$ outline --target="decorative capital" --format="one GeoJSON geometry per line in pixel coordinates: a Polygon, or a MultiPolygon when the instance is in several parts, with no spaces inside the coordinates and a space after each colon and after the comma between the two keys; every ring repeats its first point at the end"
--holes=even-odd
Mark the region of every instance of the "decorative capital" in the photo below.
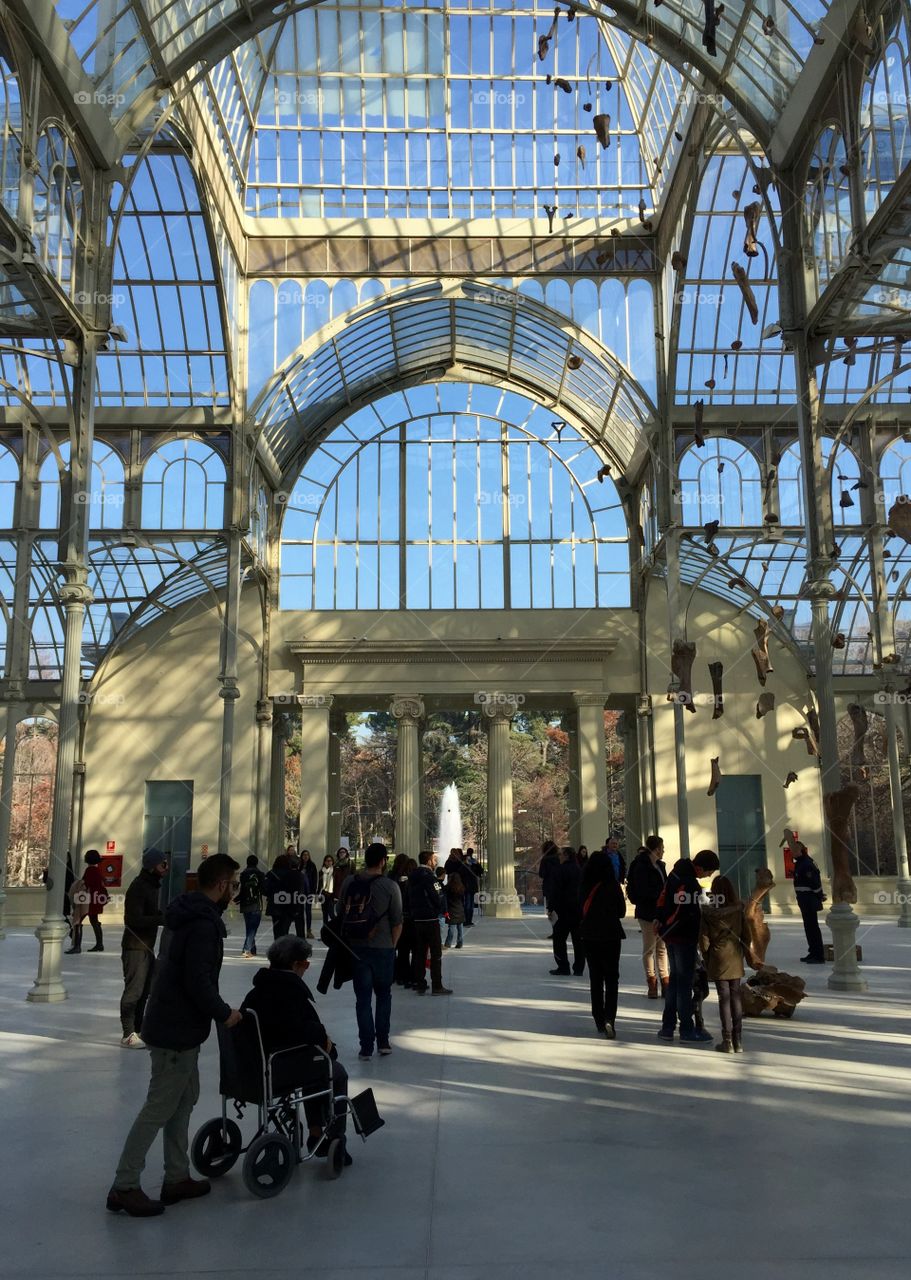
{"type": "Polygon", "coordinates": [[[302,710],[320,710],[328,712],[331,709],[333,701],[333,695],[315,694],[301,694],[297,696],[297,703],[302,710]]]}
{"type": "Polygon", "coordinates": [[[87,607],[94,603],[94,594],[85,582],[69,582],[61,585],[58,590],[58,595],[61,603],[65,608],[69,608],[78,606],[87,607]]]}
{"type": "Polygon", "coordinates": [[[607,696],[602,693],[573,693],[573,703],[577,707],[583,707],[588,706],[595,707],[599,707],[603,710],[606,704],[607,696]]]}
{"type": "Polygon", "coordinates": [[[240,696],[240,691],[235,677],[218,676],[221,687],[219,691],[219,696],[224,700],[237,700],[240,696]]]}
{"type": "Polygon", "coordinates": [[[653,715],[652,698],[650,694],[638,694],[636,704],[636,713],[638,717],[649,717],[653,715]]]}
{"type": "Polygon", "coordinates": [[[397,721],[407,723],[416,723],[424,717],[425,711],[424,703],[418,695],[412,696],[402,696],[394,698],[390,705],[390,713],[397,721]]]}
{"type": "Polygon", "coordinates": [[[525,701],[521,695],[501,694],[486,694],[480,704],[482,716],[493,723],[511,721],[518,712],[520,704],[525,701]]]}
{"type": "Polygon", "coordinates": [[[272,720],[272,705],[270,700],[258,700],[256,706],[256,722],[262,724],[269,724],[272,720]]]}

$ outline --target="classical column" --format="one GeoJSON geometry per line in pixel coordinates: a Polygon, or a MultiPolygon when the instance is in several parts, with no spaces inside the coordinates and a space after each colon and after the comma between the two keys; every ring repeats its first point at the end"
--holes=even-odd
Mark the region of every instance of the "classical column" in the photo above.
{"type": "Polygon", "coordinates": [[[228,853],[231,840],[230,813],[231,804],[235,710],[235,704],[240,695],[238,681],[237,645],[241,583],[240,536],[236,530],[231,532],[228,550],[228,575],[222,645],[222,662],[219,677],[219,695],[223,701],[223,713],[219,809],[219,852],[228,853]]]}
{"type": "Polygon", "coordinates": [[[580,836],[581,826],[581,801],[579,780],[578,729],[576,710],[565,712],[562,719],[563,726],[568,738],[567,750],[568,770],[568,841],[570,846],[577,847],[581,842],[580,836]]]}
{"type": "Polygon", "coordinates": [[[57,756],[53,799],[50,852],[44,917],[36,932],[39,943],[39,970],[34,986],[27,994],[27,999],[34,1002],[57,1002],[67,999],[61,976],[62,947],[68,931],[63,911],[65,891],[66,856],[70,846],[70,832],[74,786],[74,771],[78,744],[82,638],[86,608],[94,600],[85,580],[87,571],[69,567],[70,581],[59,589],[59,596],[65,611],[64,649],[60,704],[57,756]]]}
{"type": "Polygon", "coordinates": [[[655,801],[652,700],[649,694],[638,695],[636,713],[638,779],[639,785],[641,820],[644,836],[655,833],[658,825],[655,801]]]}
{"type": "Polygon", "coordinates": [[[263,698],[256,703],[256,787],[253,841],[254,851],[262,864],[268,865],[270,850],[270,825],[271,769],[273,757],[273,725],[272,704],[270,700],[263,698]]]}
{"type": "Polygon", "coordinates": [[[639,785],[638,736],[638,723],[636,714],[631,711],[623,711],[618,727],[624,746],[624,797],[625,819],[625,844],[628,862],[636,850],[640,847],[646,833],[643,829],[639,785]]]}
{"type": "Polygon", "coordinates": [[[4,916],[5,910],[8,850],[12,812],[12,802],[15,773],[17,729],[21,713],[20,706],[9,701],[4,710],[4,728],[5,748],[2,775],[0,779],[0,940],[5,939],[4,916]]]}
{"type": "Polygon", "coordinates": [[[904,799],[902,789],[900,761],[898,746],[898,730],[895,700],[897,696],[894,686],[887,685],[883,691],[888,755],[893,828],[898,878],[897,887],[899,898],[898,927],[911,928],[911,882],[904,814],[904,799]]]}
{"type": "Polygon", "coordinates": [[[333,711],[330,716],[329,759],[328,828],[328,852],[334,855],[340,843],[342,833],[341,814],[341,743],[346,731],[346,719],[343,711],[333,711]]]}
{"type": "Polygon", "coordinates": [[[308,848],[318,866],[328,849],[329,835],[329,770],[330,748],[330,716],[333,699],[331,695],[301,695],[297,698],[301,708],[301,774],[298,848],[308,848]]]}
{"type": "Polygon", "coordinates": [[[610,835],[607,796],[606,753],[604,718],[605,694],[574,694],[577,719],[577,769],[581,808],[578,839],[592,852],[603,847],[606,838],[610,835]]]}
{"type": "Polygon", "coordinates": [[[424,705],[419,696],[400,696],[393,699],[389,709],[397,724],[395,850],[416,859],[421,847],[420,817],[421,807],[420,791],[421,785],[420,722],[424,714],[424,705]]]}
{"type": "Polygon", "coordinates": [[[483,703],[482,712],[487,722],[488,738],[487,789],[487,880],[482,890],[487,896],[483,914],[497,918],[521,918],[521,909],[515,886],[515,849],[512,776],[511,767],[510,723],[517,710],[515,700],[507,696],[501,699],[493,698],[483,703]]]}
{"type": "Polygon", "coordinates": [[[279,712],[273,703],[273,711],[269,789],[269,828],[267,861],[271,863],[284,849],[286,831],[285,762],[285,744],[290,735],[289,716],[284,712],[279,712]]]}

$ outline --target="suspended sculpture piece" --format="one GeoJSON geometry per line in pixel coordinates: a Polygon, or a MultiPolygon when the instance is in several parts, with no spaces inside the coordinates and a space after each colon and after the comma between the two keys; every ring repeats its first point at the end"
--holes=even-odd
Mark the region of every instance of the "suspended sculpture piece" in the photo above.
{"type": "Polygon", "coordinates": [[[746,230],[743,251],[747,257],[751,258],[759,256],[759,246],[757,238],[761,213],[761,205],[757,200],[747,205],[742,212],[746,225],[746,230]]]}
{"type": "Polygon", "coordinates": [[[720,9],[716,12],[714,0],[703,0],[704,12],[704,21],[701,42],[709,55],[713,57],[717,56],[717,50],[715,34],[720,16],[720,9]]]}
{"type": "Polygon", "coordinates": [[[744,269],[738,262],[732,262],[731,269],[734,279],[738,285],[750,318],[754,324],[758,322],[758,306],[755,296],[744,269]]]}
{"type": "Polygon", "coordinates": [[[775,884],[774,878],[769,868],[761,867],[755,870],[756,883],[744,905],[744,915],[750,937],[750,958],[748,962],[753,967],[761,967],[764,963],[770,939],[770,931],[762,907],[763,900],[775,884]]]}
{"type": "Polygon", "coordinates": [[[576,355],[570,355],[567,361],[568,368],[571,370],[578,370],[584,363],[583,357],[576,355]]]}
{"type": "Polygon", "coordinates": [[[723,665],[719,660],[708,664],[713,694],[713,720],[720,718],[724,714],[723,691],[722,687],[723,665]]]}
{"type": "Polygon", "coordinates": [[[902,495],[896,499],[887,516],[887,523],[890,530],[898,537],[911,544],[911,497],[902,495]]]}
{"type": "Polygon", "coordinates": [[[711,766],[711,774],[709,787],[707,793],[709,797],[713,796],[717,790],[722,776],[719,764],[719,757],[713,757],[710,762],[711,766]]]}
{"type": "Polygon", "coordinates": [[[611,118],[609,114],[599,113],[594,116],[592,122],[596,136],[603,149],[610,148],[610,122],[611,118]]]}
{"type": "Polygon", "coordinates": [[[798,774],[794,771],[789,771],[783,784],[786,790],[794,782],[798,781],[798,774]]]}
{"type": "Polygon", "coordinates": [[[765,686],[768,674],[774,671],[768,652],[769,624],[761,618],[753,631],[757,642],[751,651],[760,684],[765,686]]]}
{"type": "Polygon", "coordinates": [[[807,726],[800,726],[792,730],[792,739],[800,741],[804,741],[807,747],[807,751],[810,756],[819,757],[819,751],[818,741],[807,726]]]}
{"type": "Polygon", "coordinates": [[[775,708],[775,692],[765,691],[759,695],[756,707],[756,718],[761,719],[775,708]]]}
{"type": "Polygon", "coordinates": [[[852,724],[853,734],[853,739],[850,759],[852,768],[863,769],[867,763],[865,753],[865,742],[869,727],[869,718],[867,712],[860,704],[853,703],[848,705],[847,711],[852,724]]]}
{"type": "Polygon", "coordinates": [[[688,710],[692,712],[696,711],[693,698],[692,677],[692,668],[696,653],[696,644],[678,639],[673,642],[671,660],[671,669],[679,684],[679,700],[685,703],[688,710]]]}
{"type": "Polygon", "coordinates": [[[824,795],[824,811],[827,828],[829,832],[832,867],[832,898],[835,903],[855,903],[857,899],[857,889],[850,869],[851,853],[848,841],[849,825],[852,811],[860,795],[860,789],[855,783],[848,783],[837,791],[824,795]]]}
{"type": "Polygon", "coordinates": [[[687,259],[678,251],[674,251],[671,256],[671,266],[674,271],[679,273],[685,270],[687,262],[687,259]]]}

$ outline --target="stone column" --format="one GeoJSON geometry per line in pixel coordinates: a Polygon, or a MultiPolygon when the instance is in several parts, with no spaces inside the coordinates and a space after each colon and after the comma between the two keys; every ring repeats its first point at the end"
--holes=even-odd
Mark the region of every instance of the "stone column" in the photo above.
{"type": "Polygon", "coordinates": [[[297,698],[301,708],[301,763],[300,818],[298,848],[308,848],[319,866],[328,847],[329,835],[329,802],[330,714],[333,701],[332,695],[301,695],[297,698]]]}
{"type": "Polygon", "coordinates": [[[900,761],[898,746],[898,730],[895,700],[898,696],[893,686],[888,686],[883,690],[884,700],[884,714],[886,726],[893,828],[898,878],[899,909],[898,926],[902,928],[911,928],[911,881],[905,824],[900,761]]]}
{"type": "Polygon", "coordinates": [[[604,724],[605,694],[574,694],[577,718],[578,747],[577,752],[578,765],[577,769],[581,803],[580,830],[580,843],[586,845],[591,853],[602,847],[609,834],[609,817],[606,790],[606,750],[604,724]]]}
{"type": "Polygon", "coordinates": [[[655,802],[652,704],[650,694],[640,694],[637,699],[636,717],[637,723],[637,759],[639,774],[640,810],[644,837],[657,831],[657,818],[655,802]]]}
{"type": "Polygon", "coordinates": [[[285,744],[291,732],[287,713],[278,711],[274,703],[273,705],[269,798],[269,838],[267,861],[269,865],[283,850],[285,839],[285,744]]]}
{"type": "Polygon", "coordinates": [[[578,765],[578,728],[576,710],[565,712],[562,719],[562,726],[568,737],[567,751],[568,769],[568,843],[573,847],[580,845],[581,815],[581,804],[578,765]]]}
{"type": "Polygon", "coordinates": [[[270,859],[270,825],[271,769],[273,761],[273,718],[271,701],[262,697],[256,704],[256,788],[254,815],[254,850],[262,865],[268,866],[270,859]]]}
{"type": "Polygon", "coordinates": [[[326,851],[334,855],[340,843],[342,833],[341,818],[341,742],[346,730],[346,721],[344,713],[340,711],[333,711],[330,717],[329,755],[328,832],[328,845],[326,851]]]}
{"type": "Polygon", "coordinates": [[[421,783],[420,722],[424,714],[424,705],[419,696],[401,696],[393,699],[389,709],[397,723],[395,853],[404,853],[416,859],[421,847],[420,815],[421,811],[421,783]]]}
{"type": "Polygon", "coordinates": [[[238,673],[237,646],[241,584],[240,534],[232,530],[228,550],[228,577],[222,643],[222,665],[218,678],[220,686],[219,695],[223,701],[223,713],[219,809],[219,852],[229,853],[231,838],[230,812],[231,804],[235,711],[235,704],[240,695],[237,677],[238,673]]]}
{"type": "Polygon", "coordinates": [[[642,828],[642,823],[639,782],[638,741],[638,724],[636,714],[631,711],[624,711],[619,726],[624,746],[624,796],[625,818],[625,845],[628,863],[642,842],[646,833],[642,828]]]}
{"type": "Polygon", "coordinates": [[[510,722],[516,711],[516,701],[507,696],[501,700],[493,697],[482,704],[482,714],[486,720],[488,732],[487,797],[487,879],[483,890],[488,897],[483,914],[496,918],[521,918],[521,910],[515,886],[515,843],[511,763],[510,722]]]}
{"type": "Polygon", "coordinates": [[[70,581],[60,589],[59,596],[65,610],[64,652],[62,672],[57,757],[52,811],[51,842],[44,918],[35,933],[39,941],[39,971],[34,985],[27,995],[29,1001],[42,1003],[59,1002],[67,998],[61,975],[62,944],[68,932],[63,912],[67,853],[69,849],[75,766],[78,743],[82,637],[86,609],[94,598],[85,581],[85,570],[70,569],[70,581]]]}

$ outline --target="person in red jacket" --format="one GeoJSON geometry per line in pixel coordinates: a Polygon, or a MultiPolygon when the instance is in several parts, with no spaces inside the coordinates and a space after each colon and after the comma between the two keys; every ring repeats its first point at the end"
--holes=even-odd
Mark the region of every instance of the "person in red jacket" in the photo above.
{"type": "Polygon", "coordinates": [[[95,945],[90,948],[90,952],[104,952],[103,938],[100,917],[106,904],[110,899],[100,867],[101,855],[97,850],[91,849],[85,853],[85,869],[83,873],[81,886],[74,885],[74,896],[72,938],[72,947],[66,954],[80,954],[82,938],[82,919],[87,915],[95,938],[95,945]]]}

